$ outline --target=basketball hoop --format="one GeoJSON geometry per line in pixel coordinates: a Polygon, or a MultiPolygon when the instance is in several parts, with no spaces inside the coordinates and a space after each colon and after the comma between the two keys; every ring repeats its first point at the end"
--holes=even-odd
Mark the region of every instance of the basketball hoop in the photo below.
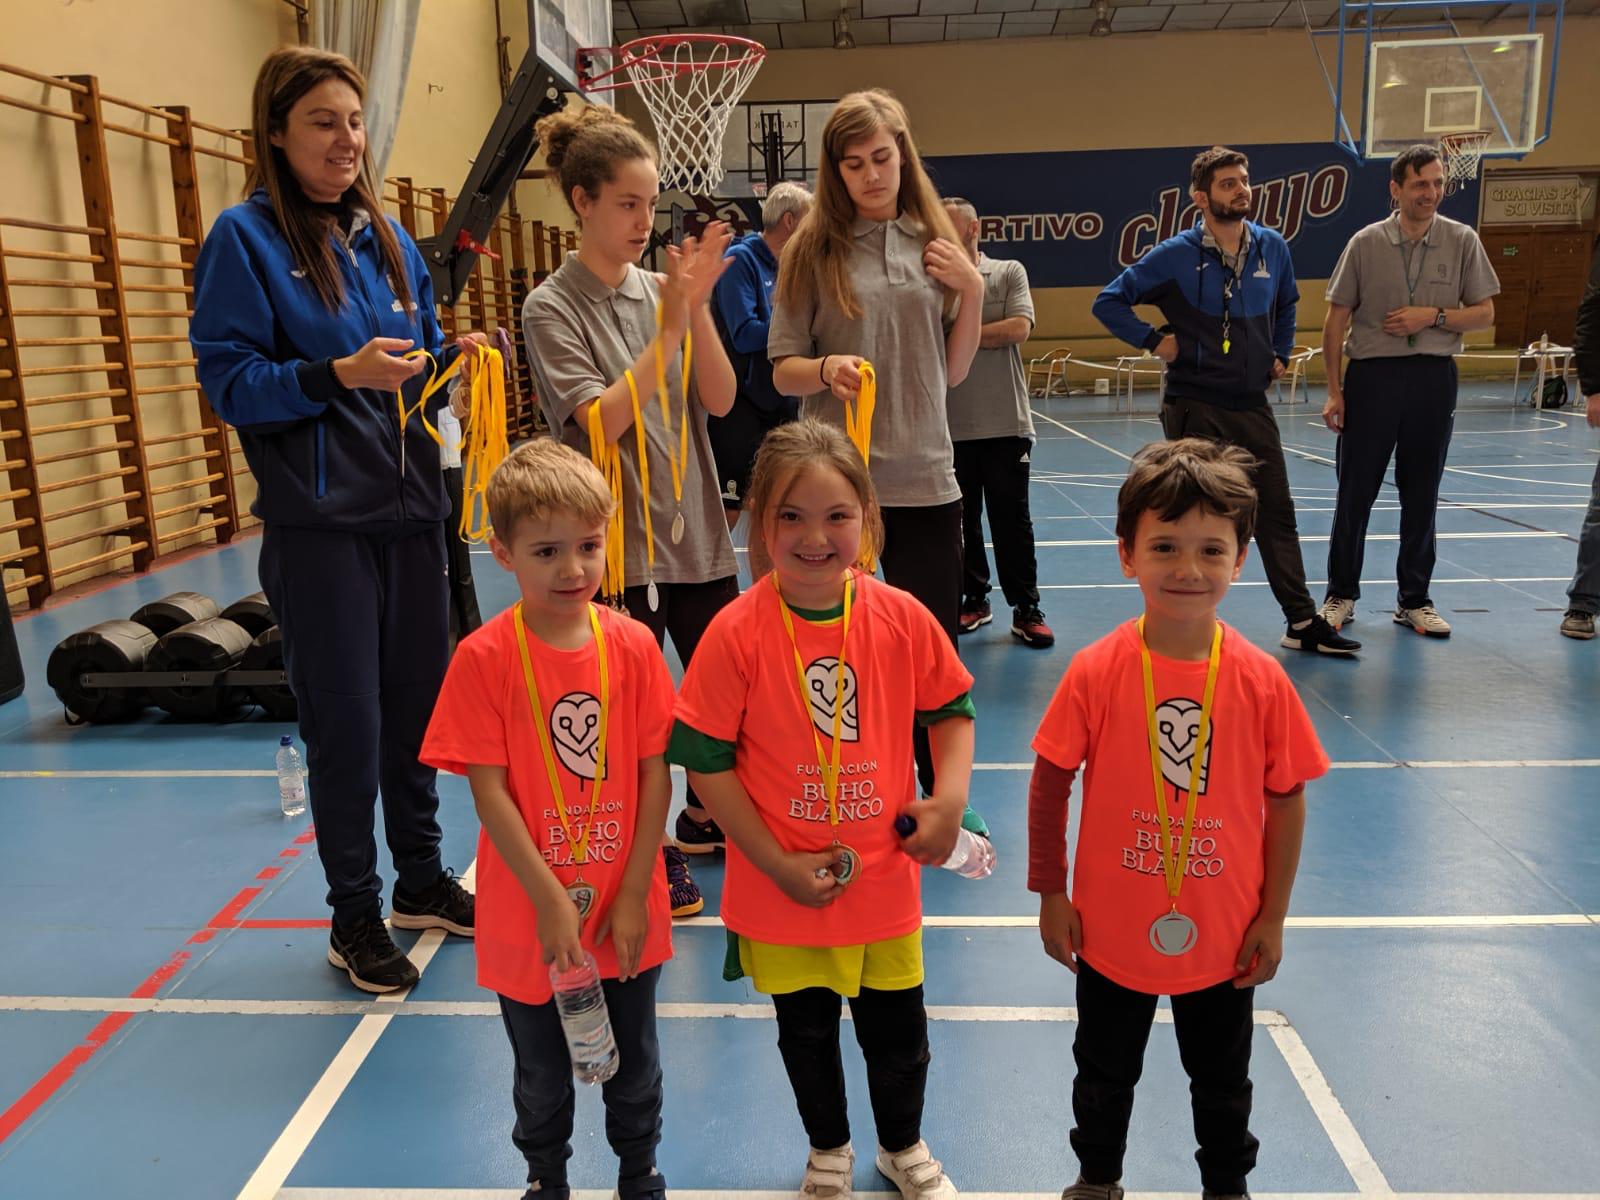
{"type": "Polygon", "coordinates": [[[1486,130],[1444,134],[1440,137],[1439,146],[1446,175],[1446,193],[1453,194],[1468,180],[1476,178],[1484,149],[1490,135],[1486,130]]]}
{"type": "Polygon", "coordinates": [[[621,46],[580,51],[580,79],[586,91],[601,92],[632,86],[642,95],[660,139],[662,187],[700,196],[710,194],[724,177],[722,154],[728,119],[767,53],[760,43],[744,38],[713,34],[672,34],[638,38],[621,46]],[[609,54],[617,61],[607,70],[593,71],[590,55],[609,54]]]}

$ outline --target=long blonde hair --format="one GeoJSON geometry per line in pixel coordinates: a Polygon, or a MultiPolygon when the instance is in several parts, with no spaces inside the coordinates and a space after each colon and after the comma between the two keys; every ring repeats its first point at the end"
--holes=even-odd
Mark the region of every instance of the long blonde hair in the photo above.
{"type": "Polygon", "coordinates": [[[753,525],[771,542],[770,520],[785,501],[799,475],[815,467],[830,467],[838,472],[854,490],[862,509],[861,539],[855,565],[870,572],[884,545],[884,526],[871,475],[858,450],[839,427],[811,418],[804,418],[775,427],[762,441],[753,464],[749,493],[753,525]]]}
{"type": "MultiPolygon", "coordinates": [[[[299,45],[279,47],[268,55],[258,71],[252,99],[254,157],[243,188],[246,197],[259,188],[267,191],[278,225],[300,270],[330,312],[338,312],[345,302],[345,289],[337,254],[330,242],[330,220],[306,195],[291,170],[284,152],[271,144],[271,135],[285,133],[289,113],[306,93],[331,78],[349,85],[363,104],[367,93],[364,77],[349,59],[341,55],[299,45]]],[[[382,209],[370,147],[365,147],[360,171],[343,198],[368,212],[395,295],[410,310],[413,298],[407,264],[398,240],[382,209]]]]}
{"type": "MultiPolygon", "coordinates": [[[[910,132],[906,110],[892,94],[879,88],[848,94],[839,101],[822,130],[823,150],[817,176],[816,201],[784,248],[777,287],[778,301],[789,306],[820,299],[832,303],[850,320],[862,315],[849,278],[848,262],[854,240],[851,228],[857,214],[838,166],[848,147],[885,130],[894,137],[901,160],[897,210],[920,225],[925,243],[941,236],[960,246],[958,236],[936,190],[923,167],[910,132]]],[[[955,294],[946,288],[945,308],[952,306],[955,294]]]]}

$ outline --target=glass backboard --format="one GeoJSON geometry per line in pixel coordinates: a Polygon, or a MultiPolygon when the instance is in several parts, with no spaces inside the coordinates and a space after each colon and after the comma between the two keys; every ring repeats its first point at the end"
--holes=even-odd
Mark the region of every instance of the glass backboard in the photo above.
{"type": "MultiPolygon", "coordinates": [[[[612,46],[613,38],[611,0],[527,0],[529,28],[533,48],[539,61],[553,73],[562,89],[580,92],[592,103],[613,104],[610,92],[585,93],[580,85],[577,70],[578,53],[581,49],[612,46]]],[[[612,65],[609,61],[603,61],[602,68],[612,65]]]]}
{"type": "Polygon", "coordinates": [[[1502,36],[1434,38],[1373,42],[1369,61],[1364,152],[1367,158],[1392,158],[1413,143],[1437,143],[1443,134],[1488,131],[1484,154],[1527,154],[1537,142],[1543,34],[1531,33],[1502,36]]]}

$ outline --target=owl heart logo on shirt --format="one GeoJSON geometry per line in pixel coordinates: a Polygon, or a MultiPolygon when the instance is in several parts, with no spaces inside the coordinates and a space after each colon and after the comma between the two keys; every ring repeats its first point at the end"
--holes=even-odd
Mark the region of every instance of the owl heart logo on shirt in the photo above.
{"type": "MultiPolygon", "coordinates": [[[[1164,778],[1185,794],[1189,787],[1194,755],[1199,740],[1201,705],[1191,699],[1177,698],[1163,703],[1156,710],[1157,741],[1164,778]]],[[[1215,722],[1213,718],[1211,735],[1207,743],[1205,756],[1200,765],[1199,789],[1202,794],[1206,791],[1212,746],[1215,742],[1215,722]]]]}
{"type": "Polygon", "coordinates": [[[573,692],[564,696],[552,707],[549,717],[549,729],[556,754],[568,771],[580,778],[594,780],[600,724],[600,703],[596,696],[583,692],[573,692]]]}
{"type": "Polygon", "coordinates": [[[830,656],[813,661],[806,670],[807,701],[814,724],[828,738],[832,738],[836,702],[842,702],[843,706],[840,724],[840,739],[845,742],[857,742],[859,738],[859,718],[857,688],[857,677],[853,668],[845,663],[842,685],[842,697],[835,697],[835,680],[840,660],[830,656]]]}

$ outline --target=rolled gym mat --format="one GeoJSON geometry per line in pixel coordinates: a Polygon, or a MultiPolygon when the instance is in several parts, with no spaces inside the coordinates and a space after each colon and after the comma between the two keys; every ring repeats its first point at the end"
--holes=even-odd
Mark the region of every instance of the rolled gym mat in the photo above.
{"type": "MultiPolygon", "coordinates": [[[[220,617],[213,617],[184,625],[161,637],[146,658],[145,671],[176,671],[205,672],[224,671],[239,665],[251,639],[246,630],[234,622],[220,617]]],[[[194,686],[151,686],[148,690],[151,701],[174,717],[206,721],[238,710],[248,699],[243,689],[223,687],[208,683],[194,686]]]]}
{"type": "Polygon", "coordinates": [[[131,620],[150,629],[159,639],[186,624],[218,617],[219,607],[213,598],[191,591],[180,591],[144,605],[129,616],[131,620]]]}
{"type": "Polygon", "coordinates": [[[235,601],[221,612],[221,616],[240,625],[254,638],[277,625],[264,592],[258,592],[235,601]]]}
{"type": "Polygon", "coordinates": [[[141,671],[157,640],[156,635],[142,624],[124,620],[113,620],[98,624],[68,636],[56,646],[47,662],[47,682],[71,716],[92,722],[103,723],[125,720],[139,713],[145,707],[146,699],[140,688],[85,688],[80,678],[87,673],[141,671]]]}
{"type": "MultiPolygon", "coordinates": [[[[240,667],[246,670],[281,670],[284,666],[281,630],[275,625],[254,639],[244,654],[240,667]]],[[[273,720],[291,722],[298,720],[297,702],[288,684],[276,685],[252,685],[249,689],[251,699],[273,720]]]]}

